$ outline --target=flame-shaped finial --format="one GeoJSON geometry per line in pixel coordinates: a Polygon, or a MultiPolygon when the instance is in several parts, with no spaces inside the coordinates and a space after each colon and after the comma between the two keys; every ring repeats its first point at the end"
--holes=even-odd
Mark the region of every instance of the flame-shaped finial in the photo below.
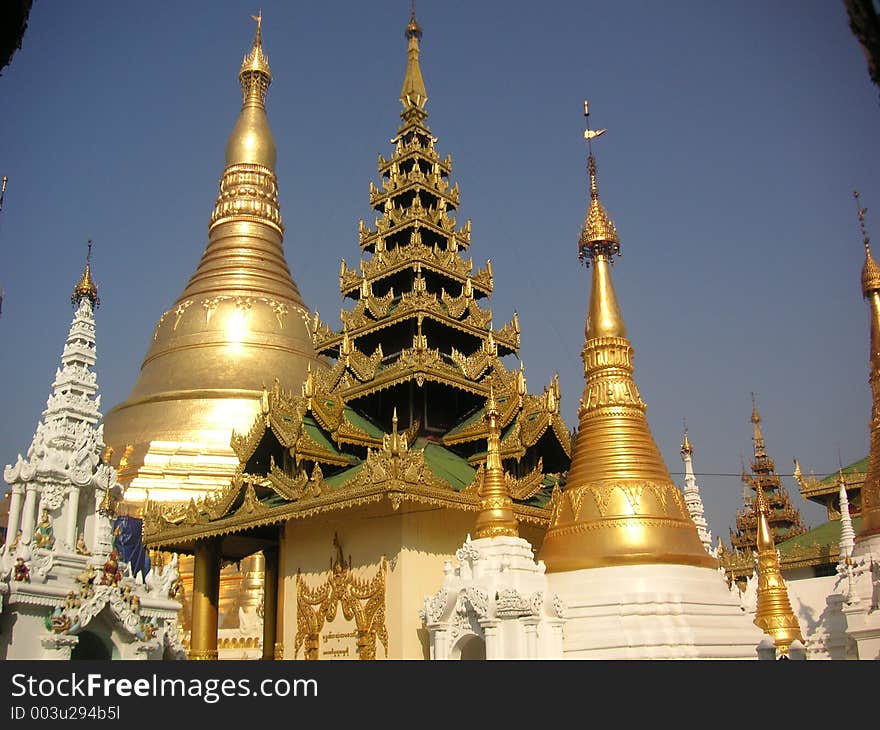
{"type": "Polygon", "coordinates": [[[92,241],[90,238],[87,243],[87,254],[85,267],[82,276],[75,286],[71,297],[71,301],[76,308],[84,297],[92,302],[93,307],[97,308],[100,303],[97,286],[92,279],[90,268],[90,261],[92,245],[92,241]]]}
{"type": "Polygon", "coordinates": [[[420,50],[419,42],[423,34],[421,28],[416,19],[413,1],[410,20],[405,30],[405,36],[408,40],[408,61],[400,96],[400,100],[405,108],[401,115],[405,122],[422,122],[427,115],[424,108],[428,98],[419,64],[420,50]]]}

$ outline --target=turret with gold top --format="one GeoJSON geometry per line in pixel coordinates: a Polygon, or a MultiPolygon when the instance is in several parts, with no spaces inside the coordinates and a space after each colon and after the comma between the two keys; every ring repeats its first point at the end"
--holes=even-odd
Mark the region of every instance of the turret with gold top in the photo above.
{"type": "Polygon", "coordinates": [[[148,490],[152,501],[185,501],[204,492],[225,487],[238,463],[229,445],[233,430],[247,431],[257,413],[263,387],[278,379],[285,388],[299,388],[309,364],[319,367],[308,328],[309,313],[290,274],[283,250],[283,226],[278,200],[275,144],[266,116],[266,96],[272,77],[262,46],[262,18],[260,14],[252,47],[242,61],[238,75],[244,101],[226,145],[225,167],[208,229],[208,242],[197,269],[174,304],[159,318],[139,375],[129,397],[106,415],[105,436],[120,456],[130,446],[126,468],[120,477],[127,485],[126,501],[133,505],[142,502],[148,490]]]}
{"type": "Polygon", "coordinates": [[[754,509],[757,520],[757,534],[756,538],[758,579],[756,612],[754,623],[767,634],[773,637],[777,651],[783,655],[787,654],[793,641],[803,641],[798,621],[792,610],[786,586],[781,574],[779,559],[768,520],[769,508],[760,483],[756,487],[755,505],[754,509]]]}
{"type": "MultiPolygon", "coordinates": [[[[619,565],[666,563],[713,567],[718,563],[704,549],[679,490],[672,481],[650,431],[645,415],[646,408],[633,378],[633,349],[629,341],[611,279],[612,259],[621,251],[616,227],[599,199],[596,164],[591,141],[606,131],[588,128],[584,134],[590,146],[588,169],[590,181],[590,202],[579,246],[579,256],[592,271],[592,284],[582,354],[586,385],[579,409],[579,426],[565,487],[554,495],[551,521],[540,554],[550,572],[619,565]]],[[[589,111],[585,101],[584,110],[589,123],[589,111]]]]}
{"type": "MultiPolygon", "coordinates": [[[[868,301],[870,313],[870,370],[869,381],[871,389],[872,401],[870,428],[870,448],[867,474],[861,490],[862,520],[859,532],[856,538],[856,546],[880,535],[880,268],[871,253],[870,242],[864,223],[866,209],[859,207],[858,213],[865,251],[865,260],[862,271],[862,296],[868,301]]],[[[858,206],[858,192],[855,195],[858,206]]]]}
{"type": "Polygon", "coordinates": [[[479,489],[480,509],[476,522],[476,538],[504,536],[517,537],[519,532],[513,510],[513,504],[507,484],[500,456],[500,428],[499,424],[500,412],[494,396],[494,390],[491,386],[485,414],[488,432],[488,444],[484,476],[479,489]]]}

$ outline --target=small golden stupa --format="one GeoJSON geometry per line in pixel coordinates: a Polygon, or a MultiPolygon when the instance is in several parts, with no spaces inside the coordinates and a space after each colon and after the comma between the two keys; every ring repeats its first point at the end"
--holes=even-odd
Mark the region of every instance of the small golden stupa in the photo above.
{"type": "MultiPolygon", "coordinates": [[[[582,355],[586,384],[579,408],[579,425],[567,481],[562,490],[555,495],[551,520],[540,553],[549,573],[618,565],[668,563],[714,567],[718,562],[705,551],[678,487],[674,484],[653,439],[645,414],[646,408],[633,378],[633,354],[611,278],[612,258],[621,252],[617,228],[599,199],[596,164],[591,145],[605,130],[590,130],[589,125],[584,135],[590,145],[588,167],[590,183],[590,202],[579,246],[579,256],[592,270],[592,282],[582,355]]],[[[589,111],[586,101],[583,108],[589,122],[589,111]]]]}
{"type": "Polygon", "coordinates": [[[757,573],[758,579],[756,612],[754,622],[757,626],[774,639],[774,645],[780,654],[787,655],[792,642],[796,640],[803,642],[799,624],[791,606],[786,585],[781,574],[779,560],[768,519],[769,509],[762,487],[759,482],[756,486],[755,511],[757,519],[757,573]]]}

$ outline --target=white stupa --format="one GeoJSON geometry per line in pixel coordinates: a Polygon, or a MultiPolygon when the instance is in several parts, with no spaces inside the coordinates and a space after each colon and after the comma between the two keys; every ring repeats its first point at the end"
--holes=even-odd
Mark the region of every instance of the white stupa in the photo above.
{"type": "Polygon", "coordinates": [[[11,490],[7,543],[0,547],[0,659],[126,658],[135,659],[181,658],[184,654],[176,632],[178,574],[174,563],[132,576],[129,564],[122,559],[113,526],[115,501],[122,497],[115,470],[102,457],[104,448],[97,380],[93,369],[96,359],[94,310],[99,301],[88,258],[85,270],[72,295],[75,312],[48,400],[26,456],[5,468],[4,477],[11,490]]]}

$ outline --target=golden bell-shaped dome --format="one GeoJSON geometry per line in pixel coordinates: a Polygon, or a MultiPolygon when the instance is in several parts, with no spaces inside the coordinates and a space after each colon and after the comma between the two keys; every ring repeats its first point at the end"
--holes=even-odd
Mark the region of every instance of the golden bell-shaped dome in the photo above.
{"type": "Polygon", "coordinates": [[[283,227],[278,201],[274,143],[265,120],[264,98],[270,76],[262,49],[259,24],[253,48],[244,62],[240,76],[246,99],[226,149],[227,159],[209,229],[208,242],[198,266],[181,295],[159,319],[136,382],[127,400],[106,413],[104,439],[121,455],[128,445],[128,462],[119,477],[127,486],[126,501],[143,500],[148,490],[153,501],[189,499],[193,494],[224,487],[238,463],[230,447],[231,432],[247,433],[257,416],[263,388],[278,379],[284,388],[299,390],[308,366],[323,367],[312,346],[309,313],[292,278],[283,250],[283,227]]]}

